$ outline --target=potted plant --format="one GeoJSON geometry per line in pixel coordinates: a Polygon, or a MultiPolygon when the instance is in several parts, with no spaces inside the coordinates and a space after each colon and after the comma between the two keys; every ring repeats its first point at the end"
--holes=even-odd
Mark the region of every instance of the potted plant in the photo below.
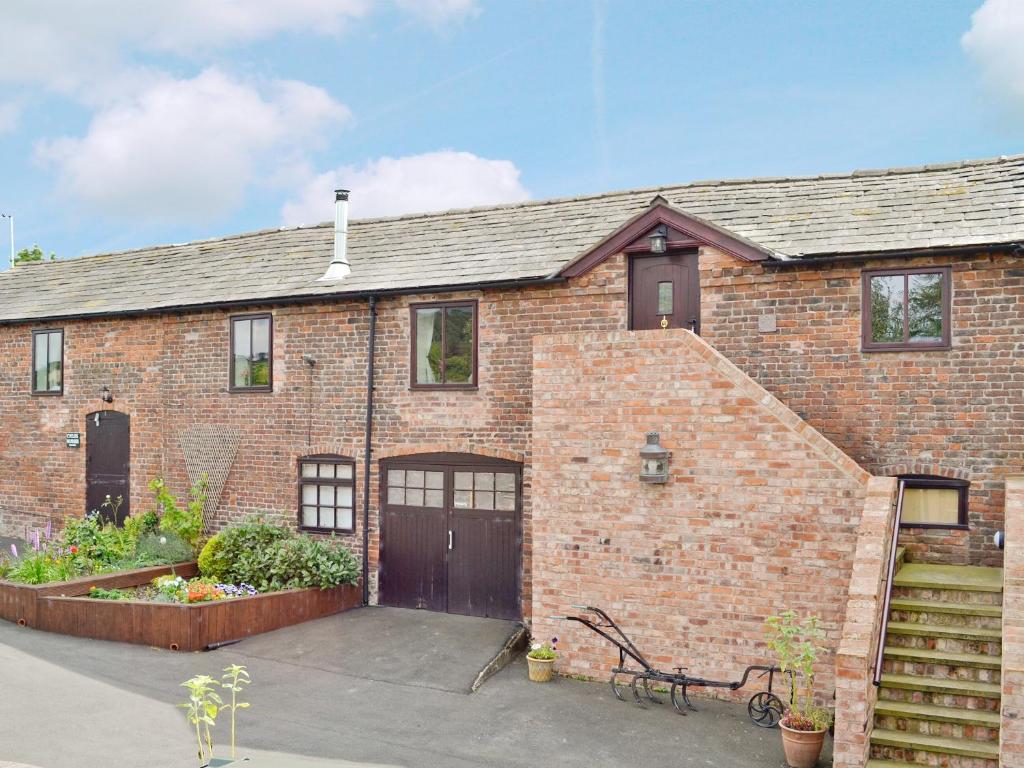
{"type": "Polygon", "coordinates": [[[818,761],[826,732],[831,724],[832,715],[828,709],[816,705],[814,701],[814,666],[819,656],[825,649],[819,644],[824,635],[817,616],[808,616],[800,621],[794,611],[788,610],[766,620],[766,631],[769,647],[776,655],[779,668],[790,677],[790,707],[779,722],[787,764],[792,768],[812,768],[818,761]]]}
{"type": "Polygon", "coordinates": [[[551,680],[553,675],[553,664],[557,656],[557,637],[548,642],[541,643],[537,642],[533,643],[527,657],[529,680],[536,682],[547,682],[551,680]]]}

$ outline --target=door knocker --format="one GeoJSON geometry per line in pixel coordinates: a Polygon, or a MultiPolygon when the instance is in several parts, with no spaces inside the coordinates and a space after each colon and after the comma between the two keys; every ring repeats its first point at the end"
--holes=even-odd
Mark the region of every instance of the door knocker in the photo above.
{"type": "Polygon", "coordinates": [[[661,323],[660,322],[661,328],[663,328],[664,329],[668,327],[669,323],[667,316],[662,316],[661,323]]]}

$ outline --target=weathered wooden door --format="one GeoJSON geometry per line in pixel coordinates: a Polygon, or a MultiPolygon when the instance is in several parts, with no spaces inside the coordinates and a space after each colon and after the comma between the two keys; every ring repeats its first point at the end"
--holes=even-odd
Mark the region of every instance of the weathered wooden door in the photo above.
{"type": "Polygon", "coordinates": [[[655,256],[640,256],[632,258],[630,264],[630,291],[631,327],[635,330],[666,328],[688,328],[696,333],[700,333],[700,288],[697,253],[692,251],[655,256]]]}
{"type": "Polygon", "coordinates": [[[128,415],[114,411],[100,411],[88,415],[86,422],[86,514],[96,510],[107,519],[113,519],[113,509],[103,504],[108,496],[113,500],[122,499],[115,522],[120,525],[130,512],[130,420],[128,415]]]}
{"type": "Polygon", "coordinates": [[[432,454],[391,460],[383,463],[381,485],[383,502],[380,574],[380,603],[387,605],[421,608],[475,616],[516,619],[521,617],[521,466],[515,463],[465,454],[432,454]]]}

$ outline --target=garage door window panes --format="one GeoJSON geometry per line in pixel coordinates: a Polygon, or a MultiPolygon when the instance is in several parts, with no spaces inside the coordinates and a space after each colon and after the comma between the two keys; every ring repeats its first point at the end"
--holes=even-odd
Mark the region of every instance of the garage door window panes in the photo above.
{"type": "Polygon", "coordinates": [[[317,456],[301,458],[299,476],[300,508],[300,528],[312,530],[352,532],[354,528],[354,462],[344,457],[317,456]]]}
{"type": "Polygon", "coordinates": [[[444,504],[444,472],[440,471],[406,469],[408,470],[388,470],[388,503],[413,507],[442,508],[444,504]]]}
{"type": "Polygon", "coordinates": [[[454,507],[460,509],[514,511],[516,507],[516,485],[514,473],[474,472],[458,472],[454,472],[454,507]]]}

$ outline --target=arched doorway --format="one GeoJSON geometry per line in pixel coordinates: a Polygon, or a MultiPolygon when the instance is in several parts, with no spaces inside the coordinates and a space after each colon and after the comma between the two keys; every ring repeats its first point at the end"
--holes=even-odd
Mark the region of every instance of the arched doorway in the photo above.
{"type": "Polygon", "coordinates": [[[522,465],[516,462],[464,453],[434,453],[390,458],[381,461],[380,486],[381,509],[380,604],[514,620],[521,617],[522,485],[522,465]]]}
{"type": "Polygon", "coordinates": [[[110,410],[91,413],[86,418],[86,514],[96,510],[106,519],[114,520],[119,526],[130,513],[130,417],[126,414],[110,410]],[[103,506],[108,496],[113,500],[122,499],[115,518],[111,505],[103,506]]]}

